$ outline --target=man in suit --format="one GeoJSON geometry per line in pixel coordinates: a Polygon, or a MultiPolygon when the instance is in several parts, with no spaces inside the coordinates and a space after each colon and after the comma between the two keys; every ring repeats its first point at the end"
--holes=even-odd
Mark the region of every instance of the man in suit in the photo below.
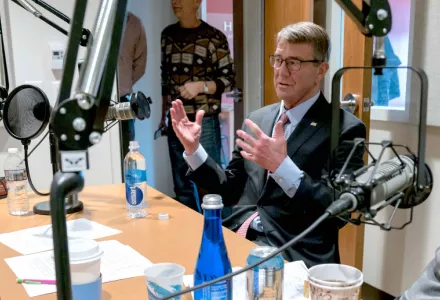
{"type": "MultiPolygon", "coordinates": [[[[233,206],[233,214],[222,222],[225,226],[258,244],[279,247],[299,234],[316,220],[334,200],[335,191],[321,177],[327,173],[328,167],[330,130],[331,124],[331,106],[320,91],[321,82],[328,69],[329,37],[323,28],[311,22],[301,22],[286,27],[278,33],[276,52],[269,58],[274,70],[274,84],[277,96],[282,102],[264,107],[248,115],[241,130],[237,131],[238,138],[229,166],[224,170],[208,156],[199,142],[203,112],[198,110],[195,123],[189,121],[179,100],[173,102],[171,112],[173,128],[185,149],[184,156],[190,168],[189,177],[212,193],[221,194],[225,205],[233,206]]],[[[300,242],[282,254],[287,261],[303,260],[308,267],[323,263],[336,263],[340,261],[338,249],[338,231],[342,224],[335,219],[330,219],[322,224],[300,242]]],[[[366,129],[363,123],[353,115],[341,110],[340,141],[366,137],[366,129]]],[[[352,147],[343,147],[338,150],[333,168],[337,171],[345,161],[352,147]]],[[[348,168],[348,172],[358,169],[363,166],[362,151],[357,151],[348,168]]]]}

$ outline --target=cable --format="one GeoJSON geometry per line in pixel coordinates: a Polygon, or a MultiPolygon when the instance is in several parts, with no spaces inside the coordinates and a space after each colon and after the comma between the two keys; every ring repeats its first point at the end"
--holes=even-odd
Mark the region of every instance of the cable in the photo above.
{"type": "Polygon", "coordinates": [[[45,134],[37,144],[29,153],[28,156],[30,156],[43,141],[47,136],[48,136],[49,132],[48,130],[45,134]]]}
{"type": "Polygon", "coordinates": [[[220,282],[230,279],[235,276],[239,274],[243,273],[256,267],[276,256],[295,244],[311,232],[324,221],[332,215],[327,211],[306,229],[287,243],[271,254],[262,260],[237,271],[218,278],[193,287],[182,291],[171,294],[164,298],[160,298],[160,300],[167,300],[188,293],[192,292],[196,290],[201,289],[220,282]]]}
{"type": "Polygon", "coordinates": [[[28,178],[29,185],[30,185],[32,189],[37,195],[42,196],[47,196],[51,193],[42,193],[37,190],[34,186],[32,182],[31,177],[29,170],[28,159],[28,146],[26,143],[24,146],[25,157],[24,162],[25,160],[25,166],[28,178]]]}
{"type": "MultiPolygon", "coordinates": [[[[27,156],[28,157],[35,151],[47,136],[48,136],[49,132],[48,130],[46,133],[37,144],[29,153],[27,156]]],[[[23,159],[20,164],[23,163],[24,159],[23,159]]]]}

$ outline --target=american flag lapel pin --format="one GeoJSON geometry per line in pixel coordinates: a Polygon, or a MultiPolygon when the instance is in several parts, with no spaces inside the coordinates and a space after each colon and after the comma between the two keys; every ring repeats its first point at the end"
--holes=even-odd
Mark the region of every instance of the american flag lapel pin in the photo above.
{"type": "Polygon", "coordinates": [[[316,128],[317,124],[316,122],[311,122],[310,124],[311,126],[315,126],[316,128]]]}

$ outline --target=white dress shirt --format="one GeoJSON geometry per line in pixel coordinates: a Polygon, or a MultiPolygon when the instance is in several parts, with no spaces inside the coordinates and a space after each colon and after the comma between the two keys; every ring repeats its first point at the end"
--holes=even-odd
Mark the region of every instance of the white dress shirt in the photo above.
{"type": "MultiPolygon", "coordinates": [[[[287,156],[275,172],[269,174],[278,184],[291,199],[295,194],[301,182],[303,175],[303,171],[299,169],[289,156],[287,156]]],[[[286,141],[312,105],[316,102],[320,95],[320,91],[309,99],[287,111],[284,105],[284,100],[281,101],[279,113],[276,119],[278,121],[282,113],[286,111],[287,116],[289,117],[290,123],[286,124],[284,128],[284,133],[286,141]]],[[[184,151],[183,156],[191,169],[195,170],[205,162],[208,156],[202,145],[199,145],[198,149],[191,155],[188,156],[184,151]]],[[[257,216],[249,226],[255,230],[263,231],[259,215],[257,216]]]]}

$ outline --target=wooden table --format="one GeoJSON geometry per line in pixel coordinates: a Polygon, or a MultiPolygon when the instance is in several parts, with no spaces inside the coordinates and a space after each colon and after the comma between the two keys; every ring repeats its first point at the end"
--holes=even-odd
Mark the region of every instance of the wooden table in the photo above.
{"type": "MultiPolygon", "coordinates": [[[[154,263],[165,262],[174,262],[183,265],[186,269],[186,274],[193,274],[201,240],[203,224],[203,216],[187,208],[174,200],[151,188],[148,188],[148,206],[149,216],[142,219],[132,219],[126,216],[124,186],[120,184],[103,186],[87,187],[80,193],[79,198],[85,204],[82,212],[67,216],[68,220],[79,218],[85,218],[122,231],[122,233],[101,239],[106,240],[115,239],[130,246],[154,263]],[[157,220],[157,214],[161,212],[167,212],[171,218],[167,221],[157,220]]],[[[20,255],[21,254],[0,243],[0,300],[11,300],[30,299],[22,286],[16,283],[16,277],[3,259],[20,255]]],[[[103,299],[147,299],[144,277],[137,277],[103,284],[103,299]]],[[[0,233],[4,233],[52,223],[49,216],[33,215],[19,217],[8,215],[6,200],[0,200],[0,233]]],[[[231,231],[224,229],[225,240],[232,266],[244,266],[249,250],[256,245],[240,237],[231,231]]],[[[35,203],[47,200],[47,198],[32,195],[30,197],[31,209],[35,203]]],[[[56,299],[55,293],[33,298],[38,300],[49,299],[56,299]]],[[[186,297],[182,299],[191,299],[186,297]]]]}

